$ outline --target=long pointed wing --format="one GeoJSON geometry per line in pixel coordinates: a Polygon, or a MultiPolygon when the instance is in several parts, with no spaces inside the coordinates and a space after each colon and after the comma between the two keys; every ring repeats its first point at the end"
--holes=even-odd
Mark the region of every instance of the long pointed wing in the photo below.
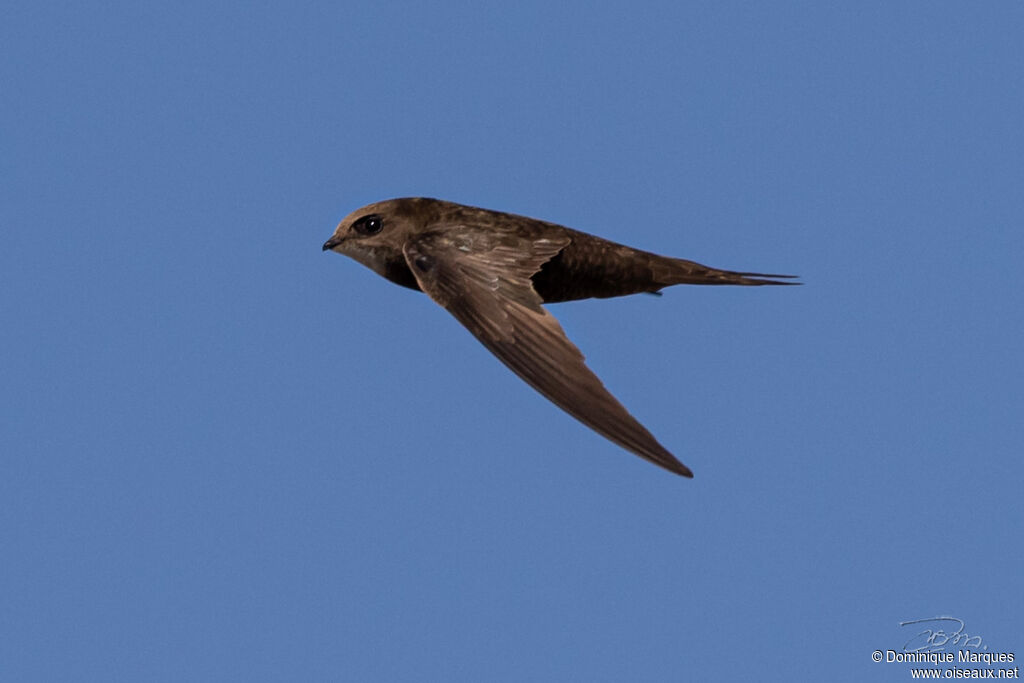
{"type": "Polygon", "coordinates": [[[510,369],[555,404],[586,425],[626,449],[662,467],[683,476],[692,477],[692,472],[663,447],[609,392],[585,364],[583,355],[569,340],[556,319],[541,306],[541,297],[534,291],[530,277],[569,243],[568,236],[546,237],[498,233],[448,226],[444,230],[419,235],[404,246],[404,255],[422,290],[447,310],[510,369]]]}

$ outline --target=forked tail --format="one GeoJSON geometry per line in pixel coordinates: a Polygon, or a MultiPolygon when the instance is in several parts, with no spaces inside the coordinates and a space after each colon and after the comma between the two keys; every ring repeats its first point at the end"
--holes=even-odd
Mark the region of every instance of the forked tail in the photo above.
{"type": "Polygon", "coordinates": [[[786,281],[798,277],[793,275],[733,271],[711,268],[698,263],[681,259],[672,259],[666,258],[664,265],[660,268],[656,268],[658,281],[667,286],[678,284],[719,285],[740,285],[749,286],[772,285],[800,285],[800,282],[786,281]]]}

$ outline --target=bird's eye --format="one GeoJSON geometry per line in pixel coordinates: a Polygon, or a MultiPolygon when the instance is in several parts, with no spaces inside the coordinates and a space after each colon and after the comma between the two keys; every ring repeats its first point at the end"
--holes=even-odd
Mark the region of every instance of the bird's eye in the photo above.
{"type": "Polygon", "coordinates": [[[381,232],[382,228],[382,221],[379,215],[374,214],[361,217],[353,223],[353,230],[362,235],[372,235],[381,232]]]}

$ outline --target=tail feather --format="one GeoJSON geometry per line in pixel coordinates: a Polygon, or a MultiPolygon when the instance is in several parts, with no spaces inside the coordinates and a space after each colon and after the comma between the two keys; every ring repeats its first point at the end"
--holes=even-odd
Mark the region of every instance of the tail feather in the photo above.
{"type": "Polygon", "coordinates": [[[705,284],[729,284],[752,285],[801,285],[804,283],[789,281],[778,281],[781,279],[794,279],[800,277],[795,275],[757,273],[747,272],[721,271],[713,271],[717,275],[726,277],[724,282],[710,282],[705,284]]]}
{"type": "Polygon", "coordinates": [[[780,281],[793,279],[799,276],[789,275],[733,271],[717,269],[687,260],[666,258],[656,269],[656,279],[665,286],[680,284],[757,286],[764,285],[800,285],[800,282],[780,281]]]}

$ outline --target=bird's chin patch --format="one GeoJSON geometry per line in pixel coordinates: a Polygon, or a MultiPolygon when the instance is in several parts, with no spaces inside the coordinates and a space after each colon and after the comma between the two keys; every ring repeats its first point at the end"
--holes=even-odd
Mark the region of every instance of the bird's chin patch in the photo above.
{"type": "Polygon", "coordinates": [[[347,256],[353,259],[374,271],[380,275],[385,276],[387,268],[387,260],[384,254],[377,248],[360,245],[346,245],[342,252],[347,256]]]}

